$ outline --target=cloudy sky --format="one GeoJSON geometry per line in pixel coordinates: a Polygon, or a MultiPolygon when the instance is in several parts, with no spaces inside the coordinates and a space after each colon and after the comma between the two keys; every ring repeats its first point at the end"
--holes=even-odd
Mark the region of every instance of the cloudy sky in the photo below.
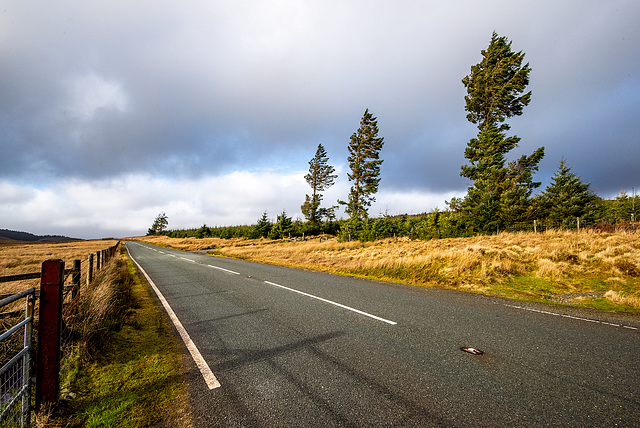
{"type": "Polygon", "coordinates": [[[637,0],[444,1],[310,0],[75,1],[2,0],[0,7],[0,228],[87,238],[143,235],[160,212],[167,213],[170,228],[251,224],[266,210],[272,218],[284,210],[292,217],[301,217],[300,206],[310,189],[303,177],[319,143],[323,144],[340,178],[325,194],[326,206],[348,196],[347,144],[367,107],[377,118],[381,136],[385,139],[380,189],[370,214],[419,213],[445,207],[445,200],[464,195],[469,182],[459,175],[467,142],[477,131],[466,119],[462,79],[479,60],[494,31],[511,39],[513,50],[523,50],[531,67],[532,101],[521,116],[510,120],[511,132],[523,138],[513,158],[545,146],[546,152],[536,179],[548,184],[562,157],[602,197],[640,188],[640,4],[637,0]]]}

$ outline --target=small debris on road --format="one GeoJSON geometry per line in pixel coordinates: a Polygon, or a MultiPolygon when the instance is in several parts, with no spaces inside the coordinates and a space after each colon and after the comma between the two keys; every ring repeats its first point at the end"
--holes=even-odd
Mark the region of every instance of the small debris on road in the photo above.
{"type": "Polygon", "coordinates": [[[475,348],[469,347],[461,347],[460,349],[465,352],[475,355],[482,355],[483,353],[484,352],[480,350],[475,348]]]}

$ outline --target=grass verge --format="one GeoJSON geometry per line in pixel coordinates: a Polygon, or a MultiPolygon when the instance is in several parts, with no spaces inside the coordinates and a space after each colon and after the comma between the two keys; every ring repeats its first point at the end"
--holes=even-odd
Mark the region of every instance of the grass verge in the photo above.
{"type": "MultiPolygon", "coordinates": [[[[64,362],[61,393],[62,399],[58,411],[40,425],[66,427],[147,427],[151,426],[182,427],[191,425],[188,407],[187,388],[182,375],[182,353],[165,314],[158,305],[148,286],[126,254],[122,253],[114,268],[117,272],[111,272],[104,281],[109,282],[112,289],[128,288],[130,292],[124,305],[115,310],[119,305],[114,303],[109,315],[103,317],[100,326],[94,325],[92,329],[97,330],[88,343],[81,341],[70,349],[64,362]]],[[[94,301],[91,306],[93,311],[98,311],[99,302],[94,301]]],[[[99,283],[94,290],[102,288],[99,283]]],[[[104,305],[104,295],[100,299],[104,305]]]]}

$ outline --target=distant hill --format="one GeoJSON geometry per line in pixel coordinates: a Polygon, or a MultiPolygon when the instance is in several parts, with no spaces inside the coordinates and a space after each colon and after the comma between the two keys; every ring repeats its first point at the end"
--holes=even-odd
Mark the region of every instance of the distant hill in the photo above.
{"type": "Polygon", "coordinates": [[[5,229],[0,229],[0,240],[6,240],[28,242],[54,242],[52,243],[78,241],[79,239],[56,235],[35,235],[30,233],[18,231],[13,231],[5,229]]]}

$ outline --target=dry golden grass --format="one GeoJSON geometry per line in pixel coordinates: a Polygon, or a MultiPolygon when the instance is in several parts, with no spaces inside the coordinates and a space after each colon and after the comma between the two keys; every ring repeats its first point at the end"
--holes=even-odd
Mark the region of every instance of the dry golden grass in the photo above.
{"type": "Polygon", "coordinates": [[[233,239],[207,238],[197,239],[199,238],[172,238],[164,236],[145,236],[143,237],[137,237],[127,238],[127,240],[145,242],[158,246],[172,248],[184,251],[195,251],[221,247],[225,247],[237,245],[241,246],[251,242],[273,242],[269,240],[265,240],[249,241],[241,238],[233,239]]]}
{"type": "MultiPolygon", "coordinates": [[[[65,261],[65,268],[71,268],[75,259],[82,259],[82,277],[86,279],[87,259],[89,254],[93,253],[95,259],[95,252],[113,246],[118,242],[115,240],[91,240],[62,243],[11,243],[4,241],[0,248],[0,276],[5,276],[37,272],[41,271],[41,263],[49,259],[61,259],[65,261]]],[[[39,279],[34,280],[0,283],[0,294],[4,294],[22,290],[31,287],[39,287],[39,279]]]]}
{"type": "Polygon", "coordinates": [[[602,233],[586,230],[581,232],[553,231],[542,233],[502,233],[498,235],[424,241],[413,241],[406,239],[390,239],[372,242],[339,242],[335,240],[294,242],[262,240],[174,239],[163,237],[137,238],[156,245],[191,251],[212,248],[215,255],[372,278],[415,285],[453,288],[476,292],[547,301],[558,301],[557,296],[563,296],[562,301],[640,313],[640,234],[628,232],[602,233]],[[605,297],[592,301],[583,297],[585,293],[605,297]]]}
{"type": "Polygon", "coordinates": [[[85,358],[91,353],[92,347],[99,348],[102,344],[102,339],[109,330],[106,325],[106,321],[121,323],[124,311],[131,302],[131,296],[132,280],[127,270],[126,262],[117,254],[100,270],[95,275],[91,285],[87,285],[85,280],[80,283],[79,298],[74,300],[68,299],[65,303],[63,309],[65,322],[69,337],[73,339],[68,341],[70,346],[78,349],[81,357],[85,358]]]}

